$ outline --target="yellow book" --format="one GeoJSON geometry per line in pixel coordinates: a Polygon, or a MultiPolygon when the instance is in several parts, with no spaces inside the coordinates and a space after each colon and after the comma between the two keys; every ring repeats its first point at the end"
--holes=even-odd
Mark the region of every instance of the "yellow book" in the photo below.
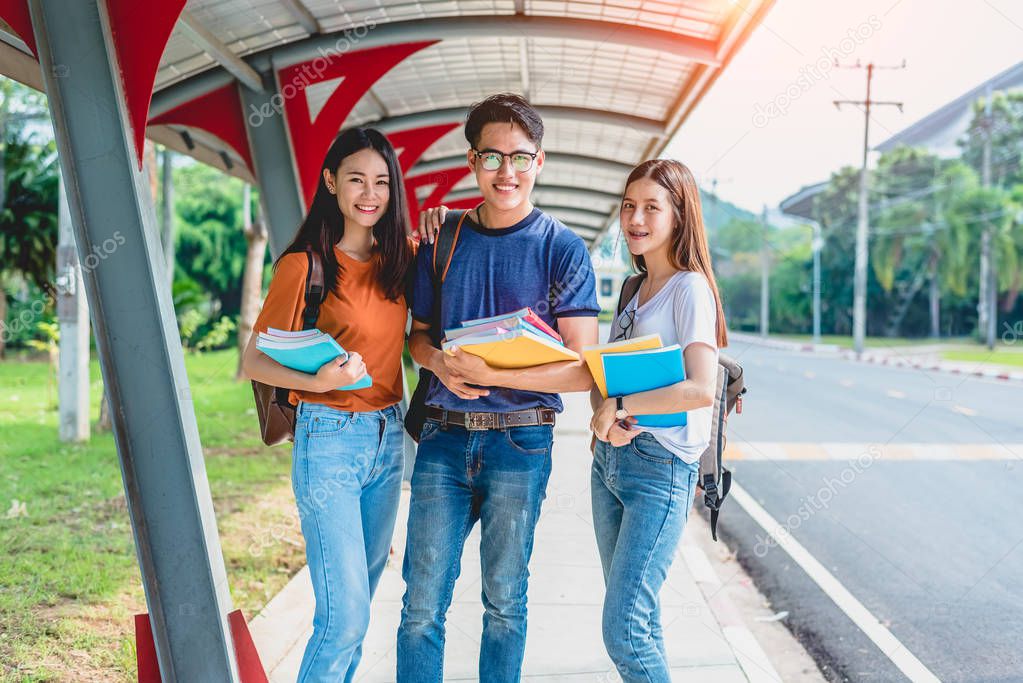
{"type": "Polygon", "coordinates": [[[530,367],[555,362],[580,360],[577,353],[553,340],[524,329],[517,329],[508,331],[498,330],[476,336],[469,335],[446,341],[442,345],[442,349],[449,354],[454,346],[482,358],[492,367],[505,369],[530,367]]]}
{"type": "Polygon", "coordinates": [[[626,340],[603,344],[583,346],[583,356],[603,398],[607,398],[607,388],[603,365],[601,359],[602,355],[609,354],[660,349],[663,345],[659,334],[653,334],[626,340]]]}

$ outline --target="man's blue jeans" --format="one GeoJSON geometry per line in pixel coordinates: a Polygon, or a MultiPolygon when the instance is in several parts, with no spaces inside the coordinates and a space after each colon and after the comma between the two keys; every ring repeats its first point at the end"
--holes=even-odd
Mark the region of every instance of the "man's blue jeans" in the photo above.
{"type": "Polygon", "coordinates": [[[292,478],[315,598],[313,633],[307,644],[298,677],[299,683],[352,681],[361,656],[361,648],[369,623],[371,598],[384,568],[391,545],[403,473],[403,422],[399,405],[372,412],[341,412],[321,404],[302,402],[298,409],[293,455],[292,478]]]}
{"type": "Polygon", "coordinates": [[[477,520],[481,521],[481,545],[482,601],[485,609],[478,676],[483,683],[498,682],[507,683],[519,680],[525,643],[528,565],[533,545],[534,531],[551,472],[552,426],[515,427],[504,430],[468,431],[462,427],[441,427],[437,422],[427,421],[422,433],[413,474],[407,542],[403,570],[406,588],[397,640],[397,678],[400,683],[442,682],[446,615],[459,569],[464,542],[477,520]]]}
{"type": "Polygon", "coordinates": [[[642,682],[668,683],[671,679],[663,643],[659,594],[673,559],[692,505],[699,469],[698,463],[688,464],[664,448],[648,433],[641,433],[628,445],[617,447],[598,440],[591,471],[592,517],[606,585],[602,622],[603,639],[608,653],[625,683],[642,682]]]}

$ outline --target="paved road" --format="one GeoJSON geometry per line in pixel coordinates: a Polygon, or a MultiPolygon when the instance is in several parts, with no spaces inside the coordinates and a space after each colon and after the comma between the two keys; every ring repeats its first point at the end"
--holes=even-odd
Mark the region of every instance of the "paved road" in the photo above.
{"type": "MultiPolygon", "coordinates": [[[[1023,681],[1023,386],[976,378],[858,363],[836,358],[736,344],[729,351],[743,361],[750,390],[743,414],[733,418],[729,427],[731,463],[736,481],[890,630],[902,644],[942,681],[1023,681]]],[[[907,680],[875,646],[735,502],[730,500],[721,522],[725,536],[777,610],[789,610],[787,622],[834,680],[880,681],[907,680]]]]}

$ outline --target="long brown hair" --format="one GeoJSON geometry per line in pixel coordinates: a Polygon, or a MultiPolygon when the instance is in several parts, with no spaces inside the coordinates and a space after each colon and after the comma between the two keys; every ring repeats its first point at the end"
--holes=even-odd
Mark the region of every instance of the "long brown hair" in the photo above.
{"type": "MultiPolygon", "coordinates": [[[[717,309],[716,329],[717,345],[720,349],[727,346],[727,329],[719,292],[713,272],[711,258],[703,219],[698,186],[689,168],[677,160],[669,159],[652,159],[643,162],[634,168],[627,179],[625,187],[640,179],[649,178],[663,187],[669,193],[674,219],[674,224],[668,250],[669,263],[677,270],[698,272],[706,278],[714,295],[717,309]]],[[[633,266],[638,272],[646,274],[647,270],[644,257],[632,256],[633,266]]]]}
{"type": "Polygon", "coordinates": [[[325,283],[338,283],[337,274],[343,270],[334,251],[334,245],[344,236],[344,218],[339,208],[337,197],[329,192],[322,171],[337,172],[343,159],[364,149],[373,149],[383,157],[388,169],[390,191],[387,210],[373,228],[373,234],[380,249],[380,259],[376,275],[378,282],[388,299],[395,301],[404,293],[412,272],[414,254],[407,238],[409,217],[403,179],[395,151],[387,138],[375,128],[352,127],[339,132],[327,152],[318,179],[317,188],[308,212],[301,224],[293,241],[280,256],[274,266],[288,253],[303,252],[308,244],[319,254],[324,264],[325,283]]]}

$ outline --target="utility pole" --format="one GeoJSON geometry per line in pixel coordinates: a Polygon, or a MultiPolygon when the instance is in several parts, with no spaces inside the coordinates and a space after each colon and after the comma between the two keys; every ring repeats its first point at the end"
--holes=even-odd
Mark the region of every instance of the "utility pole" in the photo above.
{"type": "MultiPolygon", "coordinates": [[[[997,324],[997,289],[992,244],[993,238],[990,220],[986,220],[981,237],[980,270],[978,304],[978,331],[985,338],[988,349],[993,351],[997,324]]],[[[989,83],[986,90],[984,115],[981,127],[983,139],[981,172],[983,187],[990,187],[992,183],[991,175],[992,137],[992,91],[989,83]]]]}
{"type": "Polygon", "coordinates": [[[723,216],[720,210],[720,200],[717,191],[717,187],[720,182],[726,183],[731,182],[732,178],[728,178],[723,180],[716,176],[710,179],[711,190],[709,195],[710,203],[706,206],[705,217],[705,225],[707,229],[708,238],[714,240],[719,235],[724,223],[723,216]]]}
{"type": "Polygon", "coordinates": [[[897,106],[901,113],[903,104],[899,102],[889,101],[876,101],[871,99],[871,88],[874,69],[898,69],[905,68],[905,60],[898,66],[879,66],[871,62],[864,67],[858,60],[855,65],[843,66],[836,61],[835,68],[867,68],[866,97],[864,101],[848,100],[837,100],[833,102],[840,111],[842,104],[862,106],[864,110],[864,130],[862,163],[859,186],[858,215],[855,252],[853,326],[854,349],[858,356],[863,352],[866,327],[866,308],[869,224],[868,219],[868,176],[869,128],[871,109],[876,106],[897,106]]]}
{"type": "Polygon", "coordinates": [[[762,224],[762,241],[761,264],[762,268],[761,279],[760,333],[761,337],[767,338],[769,331],[769,288],[770,266],[769,239],[769,231],[767,217],[767,206],[763,205],[761,220],[762,224]]]}
{"type": "Polygon", "coordinates": [[[813,267],[812,293],[813,325],[813,335],[812,340],[814,345],[819,345],[821,341],[821,250],[823,246],[822,230],[819,222],[813,220],[812,227],[812,245],[813,267]]]}

